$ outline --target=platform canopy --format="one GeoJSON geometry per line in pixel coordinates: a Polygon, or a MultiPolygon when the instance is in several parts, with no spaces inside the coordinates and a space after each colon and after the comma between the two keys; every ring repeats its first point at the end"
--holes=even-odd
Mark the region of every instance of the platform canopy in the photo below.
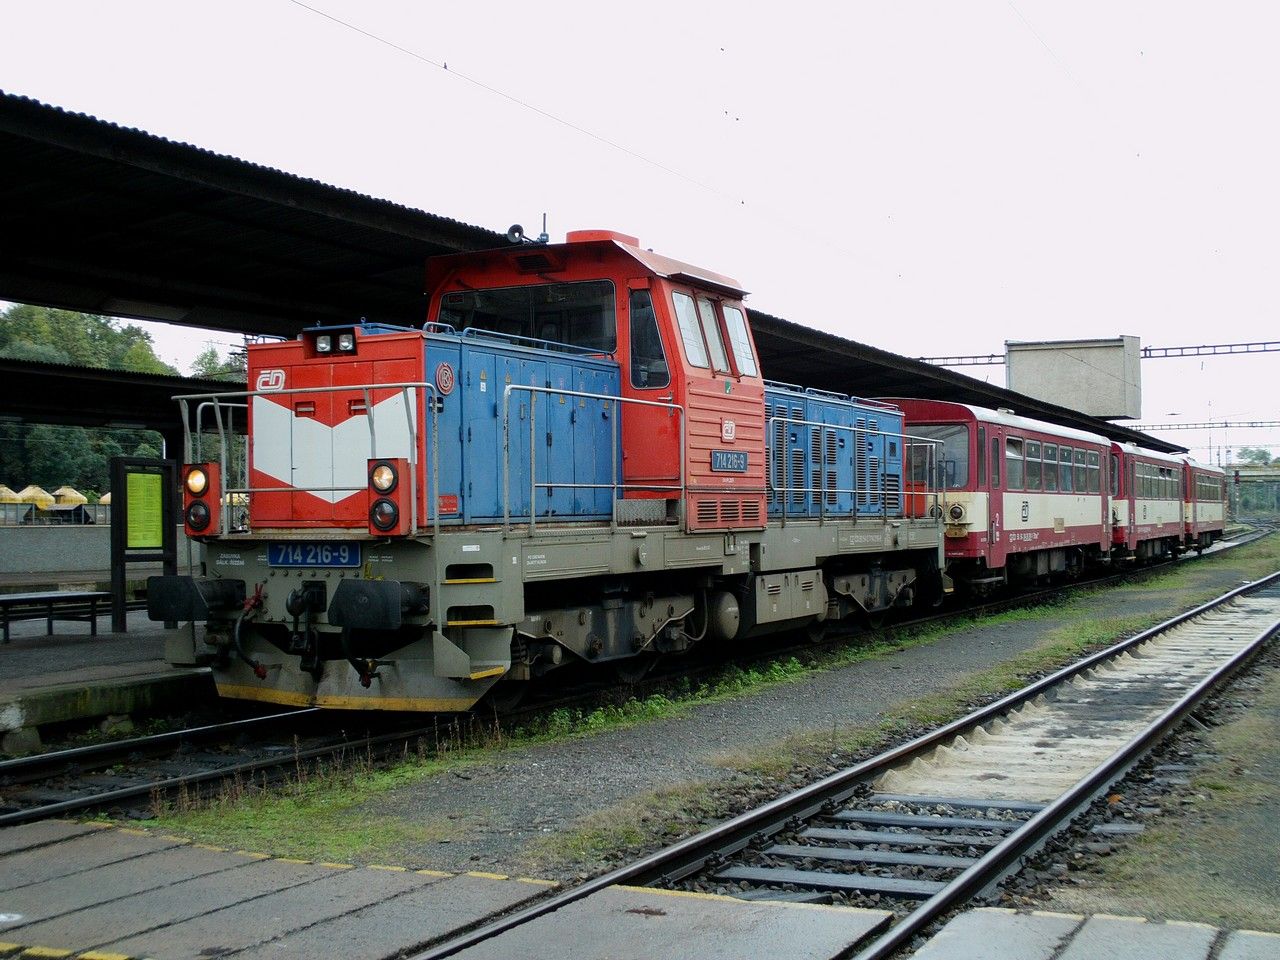
{"type": "MultiPolygon", "coordinates": [[[[117,125],[0,91],[0,206],[7,228],[0,232],[0,299],[252,334],[293,335],[308,324],[353,322],[361,317],[415,326],[424,320],[424,261],[430,256],[506,245],[504,234],[117,125]]],[[[759,312],[751,315],[764,372],[770,378],[865,396],[920,396],[996,407],[1164,450],[1181,450],[1167,442],[946,370],[759,312]]],[[[49,402],[74,404],[73,390],[49,402]]]]}

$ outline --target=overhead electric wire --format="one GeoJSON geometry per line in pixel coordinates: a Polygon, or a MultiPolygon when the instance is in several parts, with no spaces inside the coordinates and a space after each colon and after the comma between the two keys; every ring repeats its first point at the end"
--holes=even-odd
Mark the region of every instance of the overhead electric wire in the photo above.
{"type": "Polygon", "coordinates": [[[741,201],[709,184],[626,146],[601,134],[467,74],[448,67],[447,62],[431,58],[299,0],[288,0],[294,5],[426,64],[442,70],[452,76],[541,116],[635,159],[726,199],[741,201]]]}

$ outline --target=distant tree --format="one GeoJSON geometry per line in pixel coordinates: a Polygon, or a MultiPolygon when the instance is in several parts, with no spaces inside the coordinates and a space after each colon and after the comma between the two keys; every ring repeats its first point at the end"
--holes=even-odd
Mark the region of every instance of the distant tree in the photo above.
{"type": "Polygon", "coordinates": [[[246,372],[243,352],[234,351],[224,358],[212,344],[197,355],[191,366],[191,376],[232,381],[244,381],[246,372]]]}
{"type": "Polygon", "coordinates": [[[36,343],[25,340],[19,340],[10,343],[0,350],[0,358],[64,364],[72,364],[72,359],[65,351],[47,343],[36,343]]]}
{"type": "Polygon", "coordinates": [[[1238,462],[1246,464],[1267,465],[1271,464],[1273,461],[1270,451],[1266,448],[1256,447],[1241,447],[1237,452],[1237,456],[1238,462]]]}

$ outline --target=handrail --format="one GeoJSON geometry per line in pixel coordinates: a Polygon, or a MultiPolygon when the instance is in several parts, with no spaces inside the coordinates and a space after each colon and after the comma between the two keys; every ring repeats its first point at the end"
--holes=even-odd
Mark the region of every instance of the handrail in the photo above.
{"type": "MultiPolygon", "coordinates": [[[[900,498],[899,510],[893,516],[906,516],[907,471],[910,461],[909,452],[916,444],[927,445],[929,461],[924,491],[913,492],[913,496],[933,497],[936,505],[942,489],[935,489],[931,479],[934,475],[937,450],[943,441],[896,432],[815,421],[773,414],[766,420],[766,433],[772,454],[766,466],[766,482],[769,490],[779,497],[782,506],[781,521],[785,527],[788,510],[788,495],[794,493],[817,494],[820,520],[827,518],[826,494],[876,495],[885,500],[886,461],[882,458],[879,474],[879,488],[856,486],[858,475],[856,450],[854,454],[854,488],[825,487],[828,463],[825,436],[819,445],[820,457],[819,465],[824,487],[781,485],[773,483],[780,464],[785,481],[790,465],[786,452],[777,442],[776,424],[781,423],[852,433],[856,441],[859,436],[878,436],[903,440],[900,498]]],[[[809,451],[805,450],[807,467],[803,473],[807,474],[809,451]]],[[[891,516],[886,503],[883,516],[891,516]]],[[[857,504],[855,499],[853,517],[857,517],[857,504]]],[[[870,470],[866,476],[870,484],[870,470]]]]}
{"type": "Polygon", "coordinates": [[[510,399],[513,392],[526,392],[531,395],[529,407],[530,433],[530,484],[529,535],[536,533],[537,489],[560,487],[571,489],[612,489],[614,494],[611,504],[611,527],[617,528],[618,491],[633,490],[662,491],[671,490],[683,492],[685,488],[686,440],[686,411],[678,403],[653,401],[558,388],[508,383],[503,390],[503,514],[504,532],[511,532],[510,464],[510,399]],[[620,418],[615,415],[611,434],[611,482],[607,484],[561,483],[538,483],[536,471],[536,432],[533,394],[539,393],[600,400],[612,405],[627,403],[639,406],[663,408],[679,414],[679,484],[634,484],[620,483],[618,449],[620,418]]]}
{"type": "Polygon", "coordinates": [[[536,349],[552,350],[562,347],[564,351],[577,353],[584,356],[597,356],[612,352],[602,348],[587,347],[569,343],[495,331],[480,327],[467,327],[462,330],[460,336],[465,339],[499,339],[513,342],[516,346],[529,345],[536,349]]]}
{"type": "MultiPolygon", "coordinates": [[[[370,458],[378,457],[371,391],[384,390],[398,391],[404,397],[409,440],[409,463],[411,504],[410,529],[416,533],[418,529],[418,500],[417,469],[419,465],[417,419],[413,391],[421,390],[430,397],[432,481],[427,484],[427,518],[433,520],[433,532],[439,535],[440,523],[438,496],[439,486],[439,406],[436,385],[425,381],[400,382],[288,388],[177,395],[173,399],[179,403],[184,426],[184,452],[189,463],[193,451],[188,404],[199,400],[198,412],[212,403],[218,433],[222,476],[226,476],[227,439],[220,408],[248,407],[248,404],[228,404],[226,400],[286,395],[349,392],[360,392],[364,400],[364,413],[370,433],[370,458]]],[[[252,487],[246,478],[246,487],[225,488],[224,494],[309,491],[322,492],[359,491],[365,487],[252,487]]],[[[220,535],[229,534],[228,511],[220,511],[220,535]]]]}

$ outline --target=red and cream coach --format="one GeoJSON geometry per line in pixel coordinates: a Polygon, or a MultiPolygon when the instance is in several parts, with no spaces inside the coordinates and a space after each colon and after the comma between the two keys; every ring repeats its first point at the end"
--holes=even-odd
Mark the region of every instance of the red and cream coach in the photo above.
{"type": "MultiPolygon", "coordinates": [[[[1061,572],[1076,573],[1087,563],[1106,557],[1110,547],[1111,519],[1108,507],[1110,441],[1102,436],[1025,418],[1005,411],[934,400],[894,399],[906,414],[909,434],[941,443],[938,467],[944,493],[945,549],[951,577],[979,591],[1006,583],[1061,572]]],[[[924,481],[922,464],[912,464],[912,483],[924,481]]]]}
{"type": "Polygon", "coordinates": [[[1176,554],[1184,538],[1184,515],[1183,490],[1185,458],[1142,448],[1130,443],[1112,442],[1111,447],[1112,466],[1117,478],[1111,504],[1113,554],[1117,559],[1142,560],[1176,554]]]}
{"type": "Polygon", "coordinates": [[[1202,550],[1221,538],[1225,528],[1226,506],[1226,472],[1220,468],[1199,463],[1188,457],[1184,457],[1184,499],[1185,543],[1188,548],[1202,550]]]}

